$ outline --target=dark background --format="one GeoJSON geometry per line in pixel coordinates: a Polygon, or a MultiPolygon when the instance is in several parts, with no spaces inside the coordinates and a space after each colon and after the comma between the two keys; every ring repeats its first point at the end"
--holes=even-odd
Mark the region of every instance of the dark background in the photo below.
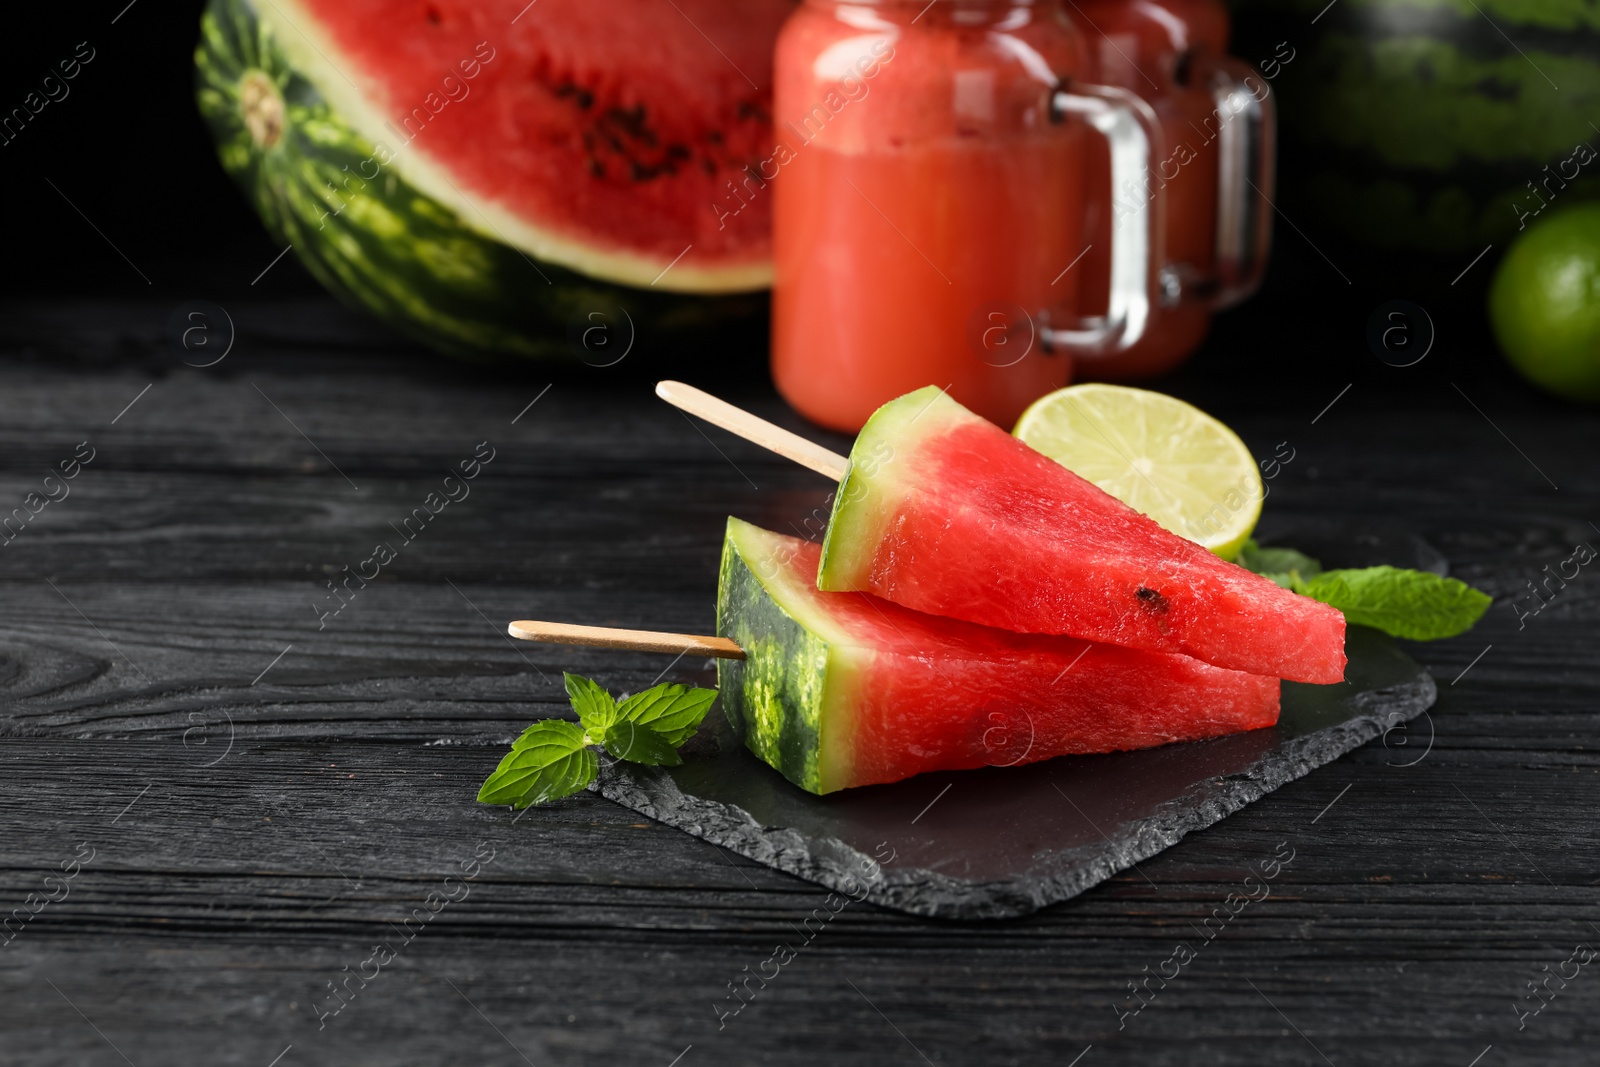
{"type": "MultiPolygon", "coordinates": [[[[154,299],[178,306],[187,300],[260,301],[322,299],[323,291],[290,253],[252,285],[279,251],[218,163],[193,101],[193,54],[201,1],[114,0],[83,5],[36,5],[0,39],[0,106],[13,107],[84,40],[97,50],[63,101],[50,103],[11,144],[0,146],[0,192],[10,204],[0,303],[51,295],[154,299]]],[[[1320,393],[1330,382],[1373,382],[1388,389],[1433,391],[1454,378],[1475,381],[1487,373],[1497,388],[1533,393],[1504,368],[1490,339],[1482,297],[1503,248],[1497,247],[1454,286],[1449,283],[1472,259],[1364,249],[1292,212],[1277,218],[1273,258],[1260,296],[1217,320],[1212,341],[1179,373],[1179,379],[1270,375],[1284,384],[1286,402],[1296,389],[1320,393]],[[1428,360],[1399,371],[1379,363],[1364,341],[1367,321],[1377,307],[1393,299],[1409,299],[1426,310],[1439,337],[1428,360]],[[1313,359],[1294,337],[1308,325],[1338,341],[1335,359],[1324,349],[1313,359]]],[[[754,382],[765,380],[764,355],[716,353],[693,358],[663,353],[661,360],[632,360],[612,376],[640,376],[700,368],[754,382]]],[[[122,356],[163,355],[145,343],[161,337],[166,319],[152,308],[145,326],[120,339],[122,356]]],[[[417,351],[408,341],[354,314],[345,327],[366,332],[371,343],[417,351]]],[[[1291,175],[1318,162],[1290,139],[1280,157],[1280,170],[1291,175]]],[[[504,365],[492,373],[519,378],[548,371],[504,365]]],[[[48,337],[29,330],[31,347],[58,356],[48,337]]],[[[585,368],[557,369],[557,377],[594,378],[585,368]]]]}
{"type": "Polygon", "coordinates": [[[1507,371],[1490,343],[1479,302],[1499,248],[1452,287],[1466,263],[1363,253],[1302,219],[1279,220],[1274,264],[1262,295],[1220,319],[1210,343],[1163,387],[1218,414],[1260,455],[1291,439],[1300,456],[1274,484],[1264,537],[1331,523],[1394,527],[1425,538],[1498,603],[1471,635],[1409,649],[1440,685],[1428,730],[1367,746],[1068,903],[1010,923],[936,923],[856,906],[727,1033],[712,1006],[824,893],[585,793],[521,820],[470,802],[507,736],[563,704],[529,662],[639,689],[666,664],[655,658],[508,646],[503,621],[530,616],[691,631],[710,626],[718,540],[726,514],[809,515],[827,493],[814,476],[707,428],[706,436],[649,397],[649,380],[666,370],[707,384],[737,376],[737,399],[803,430],[770,391],[760,350],[708,352],[686,367],[644,350],[617,368],[475,367],[435,357],[355,313],[338,311],[289,255],[252,287],[278,251],[219,168],[190,98],[198,1],[33,5],[0,38],[0,107],[15,106],[44,73],[86,39],[98,56],[0,155],[7,223],[0,311],[0,463],[13,501],[86,435],[104,448],[75,491],[0,555],[0,889],[10,910],[86,838],[102,856],[0,956],[0,1064],[304,1063],[668,1063],[1169,1065],[1590,1064],[1599,1035],[1593,968],[1522,1031],[1513,1012],[1527,984],[1600,935],[1596,896],[1600,580],[1588,574],[1523,630],[1506,604],[1598,522],[1593,413],[1540,395],[1507,371]],[[504,447],[472,498],[325,633],[309,609],[322,586],[483,434],[504,447]],[[492,873],[326,1034],[307,1005],[483,839],[500,849],[492,873]],[[1125,982],[1156,966],[1283,840],[1300,851],[1294,867],[1126,1031],[1116,1025],[1125,982]],[[209,372],[184,367],[162,337],[172,310],[196,298],[225,305],[240,323],[236,354],[209,372]],[[1381,363],[1362,336],[1373,309],[1396,297],[1423,304],[1439,329],[1431,355],[1410,369],[1381,363]],[[349,487],[263,397],[271,397],[361,489],[349,487]],[[227,710],[231,756],[208,767],[227,710]],[[510,418],[554,382],[526,419],[510,418]]]}
{"type": "Polygon", "coordinates": [[[254,287],[249,284],[279,251],[217,162],[194,102],[193,54],[203,2],[193,0],[96,0],[90,3],[29,4],[12,14],[0,42],[0,107],[8,113],[85,40],[95,49],[95,58],[69,83],[69,96],[46,106],[14,141],[0,146],[0,174],[7,210],[4,294],[11,297],[58,294],[184,299],[315,295],[321,291],[290,255],[254,287]],[[149,278],[149,284],[107,244],[107,238],[149,278]]]}

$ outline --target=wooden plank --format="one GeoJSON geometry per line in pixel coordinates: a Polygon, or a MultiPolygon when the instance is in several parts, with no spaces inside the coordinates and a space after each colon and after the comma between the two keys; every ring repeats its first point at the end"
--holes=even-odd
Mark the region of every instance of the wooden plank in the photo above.
{"type": "MultiPolygon", "coordinates": [[[[1004,925],[930,923],[850,904],[720,1031],[716,1007],[825,901],[821,892],[584,794],[516,818],[471,799],[511,738],[533,718],[567,713],[558,678],[567,669],[634,692],[662,675],[661,656],[510,642],[505,624],[526,616],[694,633],[711,629],[720,531],[729,513],[787,532],[818,532],[829,491],[810,473],[732,438],[715,447],[651,394],[654,373],[492,375],[405,353],[283,310],[248,317],[255,340],[211,373],[95,359],[151,345],[164,310],[57,308],[8,335],[61,346],[57,358],[0,362],[0,504],[17,504],[81,440],[99,449],[66,498],[43,509],[0,555],[0,917],[24,903],[83,841],[96,859],[0,953],[0,1024],[7,1063],[124,1063],[84,1016],[135,1063],[178,1062],[298,1063],[591,1061],[710,1063],[1066,1063],[1167,1065],[1324,1062],[1405,1064],[1492,1064],[1586,1063],[1597,1034],[1586,971],[1519,1032],[1513,1001],[1595,931],[1600,582],[1586,571],[1523,628],[1506,602],[1592,531],[1594,419],[1497,380],[1461,383],[1562,488],[1556,492],[1447,386],[1405,394],[1363,382],[1313,427],[1321,393],[1298,410],[1274,379],[1201,367],[1174,388],[1231,422],[1262,456],[1289,440],[1297,456],[1273,482],[1266,533],[1350,517],[1416,529],[1500,601],[1471,636],[1416,649],[1442,688],[1429,720],[1307,778],[1065,906],[1004,925]],[[321,1032],[311,1005],[485,841],[496,853],[483,875],[321,1032]],[[1280,840],[1296,847],[1296,862],[1121,1030],[1129,982],[1157,969],[1280,840]],[[465,499],[447,504],[327,620],[329,582],[359,564],[484,440],[496,450],[465,499]]],[[[849,441],[806,428],[759,382],[759,367],[729,387],[730,399],[841,452],[849,441]]],[[[687,656],[666,677],[703,682],[708,662],[687,656]]]]}
{"type": "MultiPolygon", "coordinates": [[[[193,765],[181,744],[26,739],[0,741],[0,831],[8,842],[0,890],[19,900],[83,840],[98,850],[62,902],[47,908],[8,946],[7,1001],[38,1022],[7,1033],[38,1052],[63,1035],[93,1054],[39,975],[52,978],[111,1037],[129,1036],[129,1055],[176,1055],[205,1037],[197,1027],[170,1034],[141,1016],[188,1001],[186,1019],[239,1002],[263,1007],[234,1020],[229,1040],[248,1050],[288,1044],[373,1063],[435,1030],[451,1030],[475,1054],[503,1059],[495,1033],[460,1026],[473,1016],[441,979],[455,981],[514,1041],[591,1054],[622,1053],[629,1032],[667,1059],[692,1042],[714,1063],[792,1051],[796,1042],[841,1049],[841,1063],[904,1054],[895,1036],[850,988],[848,978],[930,1055],[953,1060],[984,1032],[999,1063],[1094,1042],[1109,1062],[1184,1063],[1186,1036],[1233,1056],[1249,1050],[1278,1062],[1308,1062],[1245,982],[1251,980],[1340,1063],[1394,1041],[1394,1063],[1433,1063],[1425,1036],[1452,1050],[1505,1037],[1509,989],[1553,952],[1561,960],[1591,909],[1595,824],[1579,809],[1594,792],[1596,768],[1549,778],[1518,801],[1554,813],[1543,829],[1569,843],[1563,854],[1528,842],[1503,807],[1529,784],[1518,757],[1389,768],[1370,756],[1295,785],[1081,900],[1015,924],[928,924],[866,906],[845,907],[770,988],[721,1032],[713,1008],[726,986],[823,904],[824,894],[585,795],[515,818],[465,800],[497,753],[483,749],[280,743],[240,748],[209,769],[193,765]],[[1172,952],[1279,840],[1291,841],[1297,855],[1267,898],[1233,920],[1164,995],[1119,1033],[1115,1010],[1125,983],[1172,952]],[[459,903],[444,907],[371,990],[320,1034],[306,1010],[326,981],[359,962],[482,844],[493,857],[459,903]],[[1464,780],[1479,806],[1522,840],[1526,860],[1456,790],[1464,780]]],[[[1557,1000],[1538,1022],[1540,1043],[1593,1039],[1593,1023],[1557,1000]]]]}

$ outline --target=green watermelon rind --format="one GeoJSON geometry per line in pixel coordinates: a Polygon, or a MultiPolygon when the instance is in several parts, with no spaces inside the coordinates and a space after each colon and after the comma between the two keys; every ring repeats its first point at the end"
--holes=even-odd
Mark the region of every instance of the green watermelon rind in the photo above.
{"type": "MultiPolygon", "coordinates": [[[[1288,155],[1281,179],[1290,215],[1303,211],[1323,229],[1365,245],[1448,254],[1468,252],[1512,238],[1539,201],[1526,183],[1543,179],[1582,142],[1600,145],[1591,117],[1600,114],[1600,6],[1574,0],[1344,0],[1330,9],[1325,0],[1233,0],[1238,51],[1251,59],[1273,54],[1280,38],[1296,52],[1274,80],[1288,155]]],[[[1573,203],[1600,195],[1600,168],[1591,166],[1564,190],[1555,182],[1561,201],[1573,203]]]]}
{"type": "Polygon", "coordinates": [[[1443,172],[1470,161],[1543,163],[1571,151],[1575,143],[1595,136],[1589,120],[1600,101],[1600,65],[1566,56],[1534,56],[1538,69],[1518,53],[1490,58],[1474,58],[1448,42],[1419,37],[1364,39],[1342,33],[1329,33],[1296,76],[1317,81],[1323,88],[1310,105],[1286,103],[1285,122],[1310,144],[1329,149],[1366,149],[1391,167],[1443,172]],[[1563,87],[1559,93],[1551,87],[1546,75],[1563,87]],[[1484,91],[1493,85],[1496,97],[1484,91]]]}
{"type": "MultiPolygon", "coordinates": [[[[1309,106],[1297,107],[1294,93],[1285,93],[1284,121],[1311,153],[1329,164],[1299,182],[1301,199],[1318,204],[1325,218],[1346,235],[1373,244],[1459,251],[1505,240],[1518,231],[1520,215],[1541,205],[1525,183],[1545,177],[1541,167],[1566,158],[1581,141],[1594,142],[1584,105],[1600,105],[1600,66],[1566,57],[1538,56],[1539,67],[1568,91],[1558,94],[1521,54],[1476,60],[1447,43],[1415,37],[1366,41],[1331,33],[1300,77],[1315,79],[1321,87],[1309,106]],[[1477,170],[1475,193],[1447,176],[1470,176],[1477,170]],[[1504,86],[1504,100],[1482,95],[1482,85],[1504,86]],[[1525,102],[1532,96],[1552,98],[1533,110],[1525,102]]],[[[1600,192],[1600,181],[1591,173],[1559,191],[1562,197],[1574,201],[1600,192]]]]}
{"type": "Polygon", "coordinates": [[[864,424],[853,445],[845,473],[834,496],[818,573],[819,590],[856,590],[864,588],[871,547],[879,541],[874,532],[883,529],[885,515],[891,514],[909,484],[910,474],[902,469],[900,478],[887,468],[908,463],[923,435],[937,433],[941,423],[940,412],[956,405],[941,388],[929,385],[889,401],[875,411],[864,424]]]}
{"type": "MultiPolygon", "coordinates": [[[[1407,9],[1425,15],[1443,13],[1464,19],[1487,19],[1504,28],[1533,27],[1555,31],[1600,30],[1600,9],[1586,0],[1340,0],[1334,21],[1377,20],[1404,22],[1396,13],[1407,9]]],[[[1232,0],[1231,7],[1239,17],[1248,18],[1260,12],[1311,19],[1329,15],[1329,0],[1232,0]]]]}
{"type": "Polygon", "coordinates": [[[829,624],[795,599],[784,597],[776,579],[782,569],[776,536],[730,516],[727,525],[720,567],[717,613],[717,634],[734,640],[745,651],[745,660],[719,659],[718,680],[724,717],[749,750],[800,788],[818,794],[836,791],[848,782],[849,765],[845,718],[828,710],[838,699],[837,689],[850,670],[824,636],[829,624]]]}
{"type": "Polygon", "coordinates": [[[567,338],[572,325],[623,307],[636,335],[680,335],[730,320],[746,320],[759,314],[765,299],[759,295],[700,297],[647,291],[596,279],[535,257],[483,233],[470,220],[409,184],[388,163],[395,153],[363,136],[335,112],[312,82],[298,70],[248,0],[208,0],[195,53],[198,107],[215,140],[221,164],[246,193],[275,241],[290,246],[315,279],[347,304],[367,311],[430,346],[461,358],[479,359],[499,355],[575,361],[587,353],[567,338]],[[244,121],[240,93],[246,77],[264,77],[282,100],[285,121],[276,145],[259,144],[244,121]]]}

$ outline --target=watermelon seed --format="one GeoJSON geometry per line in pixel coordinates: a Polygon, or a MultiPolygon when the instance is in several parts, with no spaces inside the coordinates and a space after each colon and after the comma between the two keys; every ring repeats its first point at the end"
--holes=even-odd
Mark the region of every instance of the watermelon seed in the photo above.
{"type": "Polygon", "coordinates": [[[555,94],[558,99],[574,97],[580,109],[588,110],[593,104],[594,100],[594,94],[573,83],[565,83],[555,89],[555,94]]]}
{"type": "Polygon", "coordinates": [[[651,147],[656,146],[657,138],[654,132],[645,123],[646,114],[644,106],[641,104],[630,110],[614,107],[608,110],[607,117],[621,127],[631,137],[642,142],[651,147]]]}
{"type": "Polygon", "coordinates": [[[1155,590],[1142,586],[1136,591],[1136,596],[1145,607],[1154,613],[1163,614],[1169,609],[1169,603],[1165,597],[1155,590]]]}

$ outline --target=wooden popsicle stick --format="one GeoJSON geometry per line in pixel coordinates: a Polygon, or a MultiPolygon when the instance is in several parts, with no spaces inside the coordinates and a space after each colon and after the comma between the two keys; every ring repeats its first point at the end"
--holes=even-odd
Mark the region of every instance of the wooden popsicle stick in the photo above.
{"type": "Polygon", "coordinates": [[[745,652],[736,642],[723,637],[621,629],[549,622],[525,620],[509,623],[508,632],[513,638],[544,643],[667,653],[694,653],[718,658],[745,659],[745,652]]]}
{"type": "Polygon", "coordinates": [[[683,411],[699,417],[732,433],[837,481],[843,479],[847,466],[847,458],[692,386],[679,382],[667,380],[658,382],[656,392],[659,397],[683,411]]]}

